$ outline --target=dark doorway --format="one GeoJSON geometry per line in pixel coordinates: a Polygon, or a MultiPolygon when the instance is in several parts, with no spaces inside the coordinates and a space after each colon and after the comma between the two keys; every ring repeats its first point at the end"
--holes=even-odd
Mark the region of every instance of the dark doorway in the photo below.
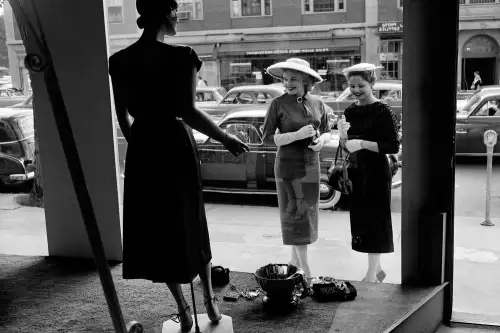
{"type": "Polygon", "coordinates": [[[462,59],[462,89],[467,90],[471,89],[471,86],[474,79],[474,72],[479,70],[482,81],[482,85],[492,85],[497,84],[496,79],[496,58],[466,58],[462,59]]]}

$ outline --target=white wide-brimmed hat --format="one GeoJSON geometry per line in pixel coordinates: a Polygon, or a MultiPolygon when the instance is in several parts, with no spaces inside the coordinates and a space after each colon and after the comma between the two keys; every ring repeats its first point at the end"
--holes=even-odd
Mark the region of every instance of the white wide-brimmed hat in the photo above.
{"type": "Polygon", "coordinates": [[[383,68],[383,66],[377,66],[373,64],[367,63],[360,63],[344,69],[341,71],[345,74],[347,74],[351,72],[360,72],[373,71],[377,69],[383,68]]]}
{"type": "Polygon", "coordinates": [[[273,65],[267,68],[267,73],[279,79],[283,79],[283,70],[287,69],[296,71],[310,75],[317,83],[324,81],[317,72],[310,68],[310,64],[305,60],[298,58],[290,58],[284,62],[280,62],[273,65]]]}

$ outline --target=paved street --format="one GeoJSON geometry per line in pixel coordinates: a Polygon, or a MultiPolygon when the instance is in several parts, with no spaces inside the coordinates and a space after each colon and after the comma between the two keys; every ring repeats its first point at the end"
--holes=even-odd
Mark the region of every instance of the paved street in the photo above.
{"type": "MultiPolygon", "coordinates": [[[[484,218],[485,169],[483,165],[470,163],[459,165],[457,169],[456,191],[455,250],[455,311],[477,314],[482,314],[481,319],[500,322],[500,285],[497,280],[500,275],[500,196],[500,166],[495,166],[495,181],[493,187],[492,217],[497,226],[485,227],[480,225],[484,218]]],[[[228,267],[235,271],[253,272],[259,267],[270,262],[288,262],[290,249],[282,245],[276,198],[272,196],[226,195],[206,195],[206,207],[211,235],[214,263],[228,267]]],[[[342,208],[335,211],[321,211],[320,216],[320,236],[318,241],[310,247],[310,262],[314,275],[328,275],[343,279],[358,280],[362,278],[366,265],[366,256],[352,251],[350,247],[350,236],[348,212],[342,208]]],[[[27,255],[47,255],[47,250],[43,209],[20,207],[13,202],[13,195],[0,195],[0,253],[7,253],[27,255]]],[[[401,217],[401,189],[393,190],[393,219],[396,248],[395,253],[383,256],[383,265],[388,275],[386,283],[400,283],[401,251],[400,235],[401,217]]]]}

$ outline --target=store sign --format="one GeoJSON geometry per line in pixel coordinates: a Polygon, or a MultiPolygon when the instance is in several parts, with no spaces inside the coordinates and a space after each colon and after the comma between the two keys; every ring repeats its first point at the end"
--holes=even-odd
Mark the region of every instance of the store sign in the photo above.
{"type": "Polygon", "coordinates": [[[247,50],[246,55],[270,55],[289,54],[294,54],[311,53],[315,53],[328,52],[331,50],[328,48],[308,48],[306,49],[286,49],[268,50],[264,50],[248,51],[247,50]]]}
{"type": "Polygon", "coordinates": [[[378,24],[378,32],[381,33],[403,33],[403,23],[401,22],[383,22],[378,24]]]}

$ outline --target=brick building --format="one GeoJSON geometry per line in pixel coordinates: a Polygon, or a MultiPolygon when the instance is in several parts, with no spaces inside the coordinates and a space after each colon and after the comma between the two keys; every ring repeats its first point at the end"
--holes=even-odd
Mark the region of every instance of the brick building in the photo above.
{"type": "MultiPolygon", "coordinates": [[[[292,56],[304,57],[326,79],[320,88],[327,91],[340,90],[345,82],[339,70],[358,62],[370,62],[383,65],[382,77],[401,79],[403,62],[403,0],[291,0],[287,1],[269,0],[178,0],[181,23],[178,36],[171,37],[171,42],[191,45],[205,62],[200,73],[211,85],[221,85],[227,88],[243,84],[270,83],[274,80],[264,72],[269,65],[292,56]]],[[[498,84],[499,76],[500,0],[461,0],[459,32],[458,82],[465,88],[471,85],[473,71],[480,70],[484,84],[498,84]]],[[[113,53],[129,45],[139,37],[141,32],[136,25],[137,13],[135,9],[135,0],[107,0],[108,16],[109,50],[113,53]]],[[[11,73],[14,86],[25,87],[28,83],[28,75],[23,63],[25,53],[19,32],[8,3],[5,5],[5,21],[11,73]]],[[[438,33],[440,27],[430,27],[438,33]]],[[[436,61],[442,61],[436,54],[436,61]]]]}

